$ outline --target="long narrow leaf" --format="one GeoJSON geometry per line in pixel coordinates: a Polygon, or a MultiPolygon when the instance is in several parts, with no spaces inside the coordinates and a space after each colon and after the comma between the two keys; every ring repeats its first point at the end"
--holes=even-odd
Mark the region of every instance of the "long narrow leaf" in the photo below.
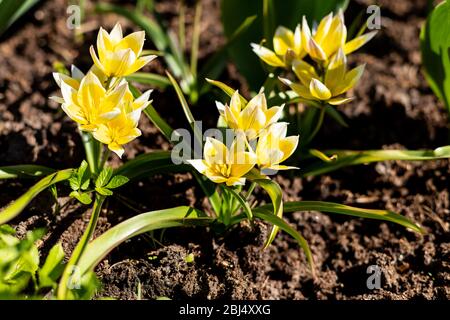
{"type": "MultiPolygon", "coordinates": [[[[425,230],[415,223],[404,216],[388,210],[380,210],[360,208],[330,202],[316,201],[300,201],[296,202],[284,202],[284,213],[300,211],[317,211],[330,213],[334,213],[358,217],[387,221],[401,225],[414,231],[421,234],[426,234],[425,230]]],[[[256,216],[256,210],[262,210],[266,212],[272,209],[272,205],[266,205],[253,210],[256,216]]]]}
{"type": "Polygon", "coordinates": [[[253,215],[252,210],[249,205],[247,201],[237,192],[233,189],[229,187],[225,187],[231,194],[239,203],[243,209],[247,217],[250,221],[253,219],[253,215]]]}
{"type": "Polygon", "coordinates": [[[133,74],[126,77],[128,81],[138,82],[138,83],[151,85],[159,88],[164,89],[169,86],[170,86],[170,81],[165,77],[157,74],[151,73],[141,72],[137,72],[133,74]]]}
{"type": "Polygon", "coordinates": [[[304,176],[313,176],[325,173],[339,169],[343,167],[361,164],[366,164],[374,162],[393,160],[420,161],[443,159],[450,158],[450,146],[445,146],[432,150],[368,150],[364,151],[344,150],[332,150],[324,151],[325,154],[330,156],[335,155],[338,160],[331,162],[317,162],[302,169],[300,173],[304,176]]]}
{"type": "MultiPolygon", "coordinates": [[[[230,87],[224,83],[216,80],[206,79],[209,83],[219,88],[230,97],[234,94],[236,90],[230,87]]],[[[242,104],[245,105],[249,102],[241,95],[240,94],[240,99],[242,104]]]]}
{"type": "Polygon", "coordinates": [[[0,35],[8,28],[19,18],[34,5],[40,1],[38,0],[0,0],[0,35]]]}
{"type": "Polygon", "coordinates": [[[107,231],[90,243],[86,249],[78,264],[81,274],[83,274],[94,269],[97,264],[112,250],[126,240],[143,233],[158,229],[163,229],[172,227],[201,226],[206,226],[213,222],[214,218],[206,217],[202,212],[189,207],[183,206],[169,209],[147,212],[126,220],[107,231]]]}
{"type": "Polygon", "coordinates": [[[9,221],[19,215],[24,208],[41,192],[52,185],[59,182],[64,181],[69,179],[74,171],[73,169],[65,169],[54,173],[47,176],[38,182],[19,198],[13,202],[2,211],[0,213],[0,225],[5,223],[9,221]]]}
{"type": "MultiPolygon", "coordinates": [[[[281,219],[283,215],[283,206],[282,195],[283,193],[281,187],[275,182],[265,177],[258,173],[258,171],[253,169],[248,175],[249,179],[256,183],[265,190],[271,199],[272,203],[273,210],[273,214],[281,219]]],[[[278,231],[278,226],[274,225],[265,243],[265,249],[273,242],[278,231]]]]}
{"type": "Polygon", "coordinates": [[[188,121],[194,133],[194,135],[200,145],[202,145],[203,141],[203,138],[201,134],[195,124],[195,119],[192,114],[191,112],[188,104],[180,87],[177,82],[170,73],[166,71],[169,80],[172,84],[175,90],[183,110],[188,121]]]}
{"type": "Polygon", "coordinates": [[[36,165],[16,165],[10,166],[0,167],[0,179],[23,178],[31,178],[38,177],[50,174],[56,171],[56,170],[44,166],[36,165]]]}

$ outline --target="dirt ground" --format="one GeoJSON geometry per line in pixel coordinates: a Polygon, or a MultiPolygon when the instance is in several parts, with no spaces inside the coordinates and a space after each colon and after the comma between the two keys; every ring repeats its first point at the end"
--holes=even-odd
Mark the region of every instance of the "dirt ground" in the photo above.
{"type": "MultiPolygon", "coordinates": [[[[175,229],[135,238],[118,247],[96,269],[104,287],[98,296],[125,299],[137,299],[137,286],[141,285],[143,298],[153,299],[162,296],[171,298],[244,299],[450,299],[450,232],[449,193],[450,171],[449,160],[428,162],[407,162],[393,161],[348,168],[318,177],[302,179],[288,174],[277,177],[285,192],[285,200],[323,200],[370,208],[388,208],[419,222],[429,233],[422,237],[392,224],[311,212],[288,214],[285,218],[303,234],[310,244],[318,270],[318,278],[313,281],[303,253],[289,236],[280,233],[271,247],[263,251],[262,246],[268,227],[258,223],[254,229],[244,223],[221,238],[205,229],[175,229]],[[378,265],[382,272],[381,289],[369,290],[366,285],[369,265],[378,265]],[[187,263],[184,258],[192,252],[194,263],[187,263]]],[[[77,42],[65,24],[67,3],[63,0],[45,1],[36,11],[26,16],[21,27],[11,29],[0,41],[0,165],[34,163],[60,168],[77,166],[83,158],[84,152],[75,124],[48,97],[59,93],[51,75],[53,62],[59,61],[67,66],[73,63],[85,70],[89,67],[88,45],[94,41],[99,24],[110,28],[118,19],[112,16],[87,18],[92,30],[86,33],[84,42],[77,42]]],[[[426,1],[396,1],[382,0],[382,29],[373,41],[353,55],[351,64],[366,63],[366,71],[354,94],[357,99],[342,108],[350,127],[345,129],[327,120],[317,140],[317,146],[324,149],[433,148],[448,144],[447,117],[442,105],[431,92],[420,71],[419,31],[426,15],[426,1]]],[[[96,235],[139,212],[183,205],[206,206],[201,191],[189,174],[162,175],[129,184],[120,194],[134,201],[135,211],[114,200],[109,200],[100,220],[96,235]]],[[[46,227],[48,231],[41,248],[44,255],[55,242],[61,241],[66,252],[70,254],[88,222],[89,210],[71,200],[57,216],[50,193],[43,192],[13,223],[21,236],[31,228],[46,227]]],[[[201,58],[208,57],[224,40],[218,21],[220,17],[218,0],[204,0],[206,16],[202,20],[201,58]]],[[[140,125],[144,135],[127,146],[124,161],[144,152],[170,148],[168,144],[144,116],[140,125]]],[[[182,112],[171,90],[165,93],[154,92],[154,107],[175,127],[184,126],[183,119],[172,116],[182,112]]],[[[0,208],[15,199],[31,185],[32,181],[0,181],[0,208]]],[[[176,1],[157,2],[157,7],[174,29],[177,25],[176,1]]],[[[236,85],[242,80],[231,63],[221,80],[236,85]]],[[[357,0],[345,14],[348,21],[372,1],[357,0]]],[[[162,74],[164,66],[158,61],[147,69],[162,74]]],[[[70,201],[63,186],[58,201],[62,205],[70,201]]],[[[205,117],[203,110],[194,110],[194,115],[205,117]]],[[[186,21],[192,22],[192,7],[186,21]]],[[[133,28],[123,20],[129,32],[133,28]]]]}

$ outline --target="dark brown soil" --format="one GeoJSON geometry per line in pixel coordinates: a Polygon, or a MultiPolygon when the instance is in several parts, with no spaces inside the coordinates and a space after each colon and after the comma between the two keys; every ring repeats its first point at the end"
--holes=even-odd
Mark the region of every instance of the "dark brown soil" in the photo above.
{"type": "MultiPolygon", "coordinates": [[[[388,208],[421,223],[429,233],[422,238],[396,225],[311,212],[290,214],[285,218],[303,234],[310,244],[318,270],[318,278],[313,280],[302,252],[290,237],[281,233],[267,250],[261,250],[267,228],[259,222],[253,230],[246,223],[220,237],[204,229],[175,229],[135,238],[117,248],[98,267],[97,272],[103,283],[103,290],[97,295],[126,299],[137,299],[137,286],[141,285],[143,298],[167,297],[171,298],[244,299],[450,299],[450,265],[449,160],[429,162],[406,162],[394,161],[348,168],[323,176],[305,179],[287,175],[277,177],[285,192],[285,200],[322,200],[372,208],[388,208]],[[379,265],[383,275],[380,289],[370,290],[366,285],[369,265],[379,265]],[[195,262],[187,263],[185,259],[192,252],[195,262]]],[[[0,40],[0,165],[35,163],[60,168],[78,166],[84,154],[76,127],[48,97],[59,93],[51,75],[53,62],[60,61],[65,65],[74,63],[85,69],[89,67],[88,44],[94,40],[99,25],[112,26],[117,18],[91,16],[88,20],[92,30],[85,34],[85,43],[77,43],[65,24],[67,3],[63,0],[45,2],[0,40]]],[[[356,100],[342,108],[351,128],[343,128],[327,120],[316,144],[321,148],[351,148],[360,149],[383,148],[434,148],[448,143],[447,117],[442,106],[431,92],[420,71],[419,31],[425,16],[426,1],[386,1],[382,2],[382,29],[373,41],[353,56],[351,63],[367,63],[366,72],[355,92],[356,100]]],[[[140,212],[182,205],[206,206],[205,198],[188,173],[158,176],[129,184],[119,193],[134,202],[135,211],[114,200],[108,202],[100,220],[96,236],[119,222],[140,212]]],[[[65,197],[68,191],[61,187],[58,202],[62,205],[70,201],[58,214],[54,213],[55,206],[49,192],[38,196],[14,223],[20,235],[33,228],[46,226],[49,231],[42,244],[44,254],[56,241],[61,241],[67,254],[71,252],[87,224],[89,210],[65,197]]],[[[202,28],[201,57],[207,57],[224,41],[220,31],[218,1],[206,0],[202,28]]],[[[128,146],[125,159],[156,149],[168,149],[169,145],[151,124],[143,117],[141,125],[143,136],[128,146]]],[[[185,125],[184,119],[173,115],[181,112],[173,92],[154,94],[154,106],[176,127],[185,125]]],[[[0,208],[24,192],[32,181],[1,181],[0,208]]],[[[159,1],[157,8],[169,22],[170,28],[176,28],[176,1],[159,1]]],[[[242,79],[231,64],[222,79],[235,85],[242,79]]],[[[371,1],[360,0],[351,4],[347,16],[352,18],[371,1]]],[[[193,110],[203,119],[216,117],[201,110],[193,110]]],[[[158,61],[150,70],[162,73],[164,66],[158,61]]],[[[192,22],[192,7],[186,21],[192,22]]],[[[114,158],[111,163],[118,165],[119,161],[114,158]]],[[[123,20],[129,31],[133,28],[123,20]]]]}

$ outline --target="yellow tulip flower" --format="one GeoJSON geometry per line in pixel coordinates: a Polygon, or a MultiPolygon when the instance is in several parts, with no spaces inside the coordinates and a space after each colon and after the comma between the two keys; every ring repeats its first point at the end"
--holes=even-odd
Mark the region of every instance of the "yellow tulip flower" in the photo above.
{"type": "Polygon", "coordinates": [[[246,184],[244,175],[248,173],[254,166],[256,162],[255,154],[245,151],[245,145],[244,141],[236,139],[229,150],[223,143],[216,139],[208,137],[204,147],[204,159],[187,160],[198,172],[204,175],[212,181],[216,183],[226,183],[227,186],[242,185],[246,184]]]}
{"type": "Polygon", "coordinates": [[[361,65],[347,72],[347,61],[342,47],[333,57],[327,67],[323,82],[320,78],[313,67],[304,61],[296,61],[293,66],[293,70],[300,82],[296,83],[284,78],[279,79],[294,91],[301,97],[308,100],[324,102],[334,105],[340,105],[353,99],[344,97],[344,93],[354,87],[362,75],[366,65],[361,65]]]}
{"type": "Polygon", "coordinates": [[[100,28],[97,38],[97,45],[98,57],[92,45],[90,48],[90,52],[95,65],[108,77],[121,77],[129,75],[137,71],[156,57],[155,55],[141,56],[146,33],[143,31],[135,32],[123,38],[122,30],[120,24],[116,24],[110,33],[106,32],[103,28],[100,28]]]}
{"type": "Polygon", "coordinates": [[[97,129],[93,133],[94,138],[107,145],[109,149],[115,153],[120,157],[122,157],[124,150],[123,145],[130,142],[141,135],[141,131],[137,127],[142,110],[146,108],[150,103],[149,98],[152,90],[149,90],[144,93],[138,98],[134,99],[130,91],[127,90],[122,102],[120,114],[115,118],[109,121],[99,125],[97,129]]]}
{"type": "Polygon", "coordinates": [[[292,136],[286,137],[288,124],[284,122],[275,123],[262,133],[258,141],[256,149],[257,164],[263,173],[270,173],[271,170],[279,170],[296,169],[296,167],[281,165],[280,164],[292,155],[297,147],[299,139],[299,136],[292,136]]]}
{"type": "Polygon", "coordinates": [[[290,66],[293,60],[302,59],[306,54],[306,52],[302,46],[300,25],[298,25],[294,32],[280,25],[276,30],[273,39],[273,43],[274,51],[271,50],[261,45],[253,43],[251,45],[253,50],[263,61],[272,66],[285,68],[290,66]]]}
{"type": "Polygon", "coordinates": [[[337,14],[333,16],[333,12],[323,18],[315,30],[311,31],[309,27],[305,16],[303,16],[301,32],[302,44],[307,53],[314,59],[328,62],[339,49],[339,48],[343,48],[344,53],[348,54],[358,49],[373,38],[377,31],[373,31],[357,37],[347,43],[347,30],[344,21],[344,17],[341,9],[337,14]]]}
{"type": "Polygon", "coordinates": [[[81,130],[88,131],[96,131],[98,125],[115,118],[120,114],[120,105],[127,89],[127,84],[125,83],[115,87],[108,91],[103,87],[101,82],[93,72],[90,72],[78,82],[77,78],[64,77],[60,75],[56,75],[58,84],[61,86],[62,98],[56,98],[55,100],[62,103],[62,108],[67,115],[73,120],[79,124],[81,130]]]}
{"type": "MultiPolygon", "coordinates": [[[[63,82],[71,87],[75,90],[78,90],[79,88],[80,83],[83,77],[85,76],[83,72],[81,72],[75,65],[71,65],[71,76],[62,73],[58,73],[54,72],[53,76],[58,86],[61,88],[61,83],[63,82]]],[[[50,98],[58,102],[63,103],[63,102],[62,98],[54,97],[50,98]]]]}
{"type": "Polygon", "coordinates": [[[217,102],[217,107],[221,115],[229,128],[245,132],[246,136],[250,141],[258,137],[260,131],[274,123],[281,117],[284,105],[268,108],[265,95],[261,92],[249,101],[247,105],[243,105],[239,97],[239,92],[235,91],[230,102],[230,106],[221,104],[222,103],[217,102]]]}

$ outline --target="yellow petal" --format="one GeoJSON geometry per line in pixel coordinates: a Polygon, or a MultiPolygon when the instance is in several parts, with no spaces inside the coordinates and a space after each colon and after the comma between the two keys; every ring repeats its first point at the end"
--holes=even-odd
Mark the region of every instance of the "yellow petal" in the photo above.
{"type": "Polygon", "coordinates": [[[192,160],[187,160],[187,162],[195,168],[199,173],[203,174],[205,173],[207,169],[207,165],[205,161],[202,159],[194,159],[192,160]]]}
{"type": "Polygon", "coordinates": [[[115,153],[121,158],[124,152],[124,148],[120,145],[114,142],[108,145],[108,149],[114,152],[115,153]]]}
{"type": "Polygon", "coordinates": [[[139,31],[130,34],[125,37],[117,44],[116,49],[125,49],[130,48],[134,52],[137,57],[139,57],[142,51],[145,38],[145,32],[143,31],[139,31]]]}
{"type": "Polygon", "coordinates": [[[108,33],[101,27],[98,34],[97,39],[97,49],[100,59],[101,60],[105,59],[106,53],[107,51],[111,51],[115,48],[110,38],[108,33]]]}
{"type": "Polygon", "coordinates": [[[302,57],[304,54],[304,50],[302,46],[302,34],[300,25],[299,23],[296,27],[294,34],[294,51],[298,58],[302,58],[302,57]]]}
{"type": "Polygon", "coordinates": [[[69,104],[63,103],[61,106],[62,110],[74,121],[81,125],[89,124],[88,123],[88,121],[87,121],[81,108],[78,106],[74,104],[69,104]]]}
{"type": "Polygon", "coordinates": [[[325,84],[331,91],[333,95],[336,95],[335,89],[343,82],[346,72],[346,57],[343,51],[341,47],[333,57],[327,67],[325,74],[325,84]]]}
{"type": "Polygon", "coordinates": [[[332,95],[330,91],[320,80],[313,78],[311,81],[309,88],[311,95],[320,100],[325,100],[330,99],[332,95]]]}
{"type": "Polygon", "coordinates": [[[90,49],[90,54],[96,67],[100,70],[108,77],[111,75],[110,73],[100,61],[95,52],[95,50],[93,46],[91,46],[90,49]]]}
{"type": "Polygon", "coordinates": [[[123,36],[121,25],[118,23],[116,23],[116,24],[112,30],[109,35],[109,37],[113,45],[116,45],[122,40],[123,36]]]}
{"type": "Polygon", "coordinates": [[[97,129],[93,134],[94,138],[104,144],[108,144],[112,143],[112,140],[109,128],[106,125],[102,124],[103,125],[99,125],[97,129]]]}
{"type": "Polygon", "coordinates": [[[333,19],[330,28],[329,32],[326,37],[321,43],[322,48],[326,55],[328,57],[332,56],[340,47],[344,46],[346,40],[347,34],[347,30],[345,25],[343,15],[340,11],[333,19]]]}
{"type": "Polygon", "coordinates": [[[133,128],[127,132],[127,134],[116,138],[116,142],[121,145],[127,144],[128,143],[140,136],[141,136],[141,131],[137,128],[133,128]]]}
{"type": "Polygon", "coordinates": [[[224,114],[224,118],[229,128],[234,129],[239,129],[239,125],[238,120],[233,113],[230,107],[226,106],[225,105],[224,114]]]}
{"type": "Polygon", "coordinates": [[[82,79],[77,95],[78,104],[82,106],[88,112],[94,112],[100,105],[105,95],[106,90],[105,90],[100,81],[91,71],[82,79]]]}
{"type": "Polygon", "coordinates": [[[289,158],[294,152],[296,149],[298,144],[299,138],[299,136],[290,136],[285,138],[280,141],[280,149],[283,153],[283,156],[280,162],[282,162],[289,158]]]}
{"type": "Polygon", "coordinates": [[[233,186],[244,185],[245,183],[246,178],[239,178],[231,177],[226,180],[226,185],[229,186],[233,186]]]}
{"type": "Polygon", "coordinates": [[[301,38],[301,42],[304,47],[304,48],[309,54],[310,49],[309,44],[309,42],[311,38],[311,32],[305,16],[303,16],[302,19],[301,38]]]}
{"type": "Polygon", "coordinates": [[[284,68],[285,66],[284,62],[272,51],[258,44],[251,43],[252,48],[253,52],[259,56],[264,62],[271,66],[278,67],[282,67],[284,68]]]}
{"type": "Polygon", "coordinates": [[[355,98],[352,97],[348,98],[344,97],[335,97],[337,98],[333,98],[327,101],[330,105],[340,105],[349,102],[355,98]]]}
{"type": "Polygon", "coordinates": [[[280,26],[276,29],[273,41],[274,50],[277,55],[281,56],[285,55],[288,49],[293,49],[295,45],[294,42],[294,33],[290,30],[282,26],[280,26]]]}
{"type": "Polygon", "coordinates": [[[284,106],[285,105],[283,105],[278,107],[276,106],[272,107],[267,110],[265,114],[266,116],[266,123],[265,125],[267,126],[276,122],[281,118],[284,106]]]}
{"type": "Polygon", "coordinates": [[[147,55],[149,56],[144,56],[140,57],[137,59],[135,61],[127,70],[125,74],[125,76],[136,72],[147,64],[149,63],[157,57],[156,55],[147,55]]]}
{"type": "Polygon", "coordinates": [[[319,24],[317,28],[317,30],[314,36],[314,38],[317,42],[318,43],[322,43],[323,39],[324,40],[328,33],[330,29],[331,24],[332,22],[333,14],[331,11],[331,13],[324,17],[319,24]]]}
{"type": "Polygon", "coordinates": [[[369,41],[376,35],[377,31],[373,31],[355,38],[344,45],[344,54],[348,54],[355,51],[361,47],[369,41]]]}
{"type": "Polygon", "coordinates": [[[310,82],[313,77],[317,78],[318,77],[315,70],[313,66],[306,62],[302,60],[297,60],[292,63],[292,68],[297,77],[304,86],[309,86],[310,82]]]}
{"type": "Polygon", "coordinates": [[[204,148],[204,156],[206,163],[210,165],[213,164],[225,164],[227,161],[228,156],[228,152],[227,148],[223,143],[216,139],[207,136],[206,141],[204,148]]]}
{"type": "Polygon", "coordinates": [[[343,93],[354,87],[361,77],[363,73],[365,68],[365,64],[357,67],[356,67],[348,72],[347,72],[341,85],[340,86],[336,88],[336,92],[335,95],[338,95],[343,93]]]}
{"type": "Polygon", "coordinates": [[[232,112],[236,119],[238,118],[240,113],[242,109],[241,99],[240,98],[239,92],[237,89],[233,94],[231,98],[230,105],[231,112],[232,112]]]}
{"type": "Polygon", "coordinates": [[[256,157],[245,151],[245,155],[238,155],[238,157],[244,157],[247,163],[241,164],[232,164],[231,167],[231,176],[234,177],[241,177],[248,173],[254,166],[256,161],[256,157]]]}
{"type": "Polygon", "coordinates": [[[327,58],[327,56],[325,52],[316,42],[313,38],[310,38],[308,44],[309,52],[310,56],[314,59],[322,60],[326,60],[327,58]]]}
{"type": "Polygon", "coordinates": [[[302,98],[310,100],[314,99],[314,98],[311,94],[309,89],[310,88],[305,86],[300,83],[295,83],[287,79],[283,78],[279,78],[281,82],[288,86],[298,95],[302,98]]]}

